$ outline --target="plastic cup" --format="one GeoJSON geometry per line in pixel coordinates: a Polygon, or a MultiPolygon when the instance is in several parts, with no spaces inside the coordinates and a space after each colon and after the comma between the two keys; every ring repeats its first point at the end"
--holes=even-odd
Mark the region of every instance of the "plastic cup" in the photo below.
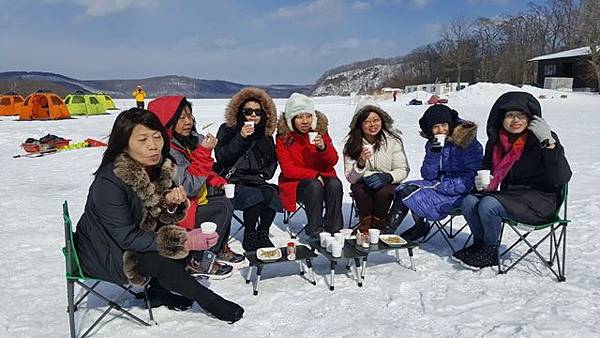
{"type": "Polygon", "coordinates": [[[491,180],[491,174],[490,170],[480,170],[476,172],[479,177],[482,185],[489,185],[491,180]]]}
{"type": "Polygon", "coordinates": [[[343,248],[343,243],[337,242],[338,241],[334,241],[331,246],[332,250],[331,251],[332,256],[335,257],[341,257],[343,248]]]}
{"type": "Polygon", "coordinates": [[[339,243],[344,243],[345,239],[344,235],[341,233],[335,233],[334,236],[334,240],[339,243]]]}
{"type": "Polygon", "coordinates": [[[369,232],[369,240],[371,244],[376,244],[379,242],[380,230],[378,229],[369,229],[368,234],[369,232]]]}
{"type": "Polygon", "coordinates": [[[217,224],[213,222],[202,222],[200,226],[203,233],[208,234],[210,234],[215,232],[217,228],[217,224]]]}
{"type": "Polygon", "coordinates": [[[352,229],[342,229],[341,228],[340,233],[343,235],[345,239],[349,239],[350,238],[352,233],[352,229]]]}
{"type": "Polygon", "coordinates": [[[315,139],[318,134],[317,132],[308,132],[309,142],[310,144],[314,144],[315,143],[315,139]]]}
{"type": "Polygon", "coordinates": [[[372,153],[373,153],[373,151],[374,149],[372,144],[364,144],[363,147],[363,149],[368,151],[372,153]]]}
{"type": "Polygon", "coordinates": [[[444,147],[446,138],[446,135],[444,134],[437,134],[433,136],[436,138],[437,142],[441,144],[442,147],[444,147]]]}
{"type": "Polygon", "coordinates": [[[225,195],[226,197],[232,199],[230,198],[234,198],[235,192],[235,184],[226,184],[224,185],[225,195]]]}
{"type": "Polygon", "coordinates": [[[252,121],[245,121],[244,124],[245,127],[250,126],[254,128],[254,122],[252,121]]]}
{"type": "Polygon", "coordinates": [[[326,251],[330,253],[332,252],[332,248],[334,243],[336,243],[336,242],[333,237],[329,236],[325,241],[326,241],[326,251]]]}
{"type": "Polygon", "coordinates": [[[332,236],[328,233],[326,232],[322,232],[319,234],[319,238],[321,247],[326,248],[327,246],[327,241],[326,243],[327,238],[329,238],[332,236]]]}

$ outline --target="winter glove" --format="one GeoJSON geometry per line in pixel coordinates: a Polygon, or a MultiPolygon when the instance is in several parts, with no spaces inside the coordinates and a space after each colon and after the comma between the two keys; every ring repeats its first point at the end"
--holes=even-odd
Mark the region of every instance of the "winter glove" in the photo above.
{"type": "Polygon", "coordinates": [[[390,184],[393,180],[393,178],[391,174],[387,173],[376,173],[365,178],[365,184],[370,188],[374,190],[377,190],[381,188],[387,184],[390,184]]]}
{"type": "Polygon", "coordinates": [[[212,247],[217,244],[219,237],[217,232],[206,234],[201,231],[201,229],[193,229],[187,233],[187,239],[185,243],[186,249],[192,251],[203,251],[208,249],[212,247]]]}
{"type": "Polygon", "coordinates": [[[436,140],[438,139],[434,139],[433,141],[432,139],[431,150],[432,152],[439,153],[442,151],[443,147],[439,141],[436,140]]]}
{"type": "Polygon", "coordinates": [[[542,143],[546,143],[550,145],[555,143],[555,141],[552,137],[550,127],[544,119],[538,116],[533,116],[532,120],[529,124],[528,128],[536,137],[542,143]]]}
{"type": "Polygon", "coordinates": [[[210,303],[206,305],[201,305],[204,309],[214,316],[220,320],[225,321],[231,324],[239,320],[243,317],[244,311],[242,307],[237,304],[223,298],[215,294],[215,299],[210,303]]]}

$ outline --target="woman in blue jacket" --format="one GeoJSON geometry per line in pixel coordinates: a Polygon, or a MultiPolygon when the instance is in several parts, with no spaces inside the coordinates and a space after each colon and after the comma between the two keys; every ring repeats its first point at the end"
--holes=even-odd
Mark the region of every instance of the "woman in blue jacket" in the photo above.
{"type": "Polygon", "coordinates": [[[415,240],[425,236],[429,231],[429,221],[435,221],[447,217],[455,207],[459,206],[462,198],[472,191],[475,174],[481,167],[483,155],[482,147],[476,138],[477,132],[477,127],[473,122],[461,120],[456,111],[442,104],[430,106],[419,121],[422,136],[427,139],[425,146],[425,156],[421,169],[422,180],[408,181],[397,187],[394,201],[386,221],[386,232],[393,233],[410,210],[413,216],[415,225],[400,235],[407,240],[415,240]],[[443,145],[435,139],[435,135],[446,134],[446,139],[443,145]]]}

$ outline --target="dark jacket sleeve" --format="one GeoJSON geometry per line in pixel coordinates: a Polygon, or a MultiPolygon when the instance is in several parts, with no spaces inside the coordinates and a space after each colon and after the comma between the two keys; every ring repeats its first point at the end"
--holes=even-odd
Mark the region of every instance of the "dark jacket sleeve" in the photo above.
{"type": "Polygon", "coordinates": [[[439,178],[440,168],[440,163],[442,152],[431,152],[431,142],[427,141],[425,145],[425,156],[421,168],[421,175],[423,179],[430,180],[434,180],[439,178]]]}
{"type": "Polygon", "coordinates": [[[100,178],[100,181],[95,184],[93,191],[93,196],[95,203],[95,212],[100,222],[115,242],[121,249],[140,252],[155,251],[156,249],[155,237],[154,233],[146,232],[138,228],[138,224],[135,224],[127,198],[127,193],[122,185],[108,178],[100,178]]]}
{"type": "Polygon", "coordinates": [[[278,164],[277,158],[275,150],[275,144],[273,138],[274,137],[269,137],[269,144],[272,150],[272,155],[270,159],[269,164],[262,170],[261,174],[263,179],[266,180],[270,180],[274,175],[277,168],[278,164]]]}
{"type": "Polygon", "coordinates": [[[542,149],[542,158],[546,170],[546,174],[549,182],[557,186],[563,185],[569,182],[572,175],[572,171],[564,153],[564,149],[560,143],[557,135],[552,131],[552,137],[556,140],[554,149],[550,149],[546,148],[542,149]]]}
{"type": "Polygon", "coordinates": [[[486,144],[482,167],[481,169],[490,170],[492,169],[492,161],[493,145],[492,143],[489,139],[486,144]]]}
{"type": "Polygon", "coordinates": [[[481,145],[475,138],[465,151],[461,154],[463,158],[455,162],[456,164],[460,164],[444,176],[436,190],[445,195],[453,196],[466,194],[472,190],[474,185],[474,179],[481,166],[483,154],[481,145]]]}
{"type": "Polygon", "coordinates": [[[250,145],[251,143],[242,137],[235,129],[228,127],[223,123],[218,130],[217,137],[219,141],[215,150],[215,157],[220,166],[225,168],[233,166],[239,158],[243,155],[250,145]]]}

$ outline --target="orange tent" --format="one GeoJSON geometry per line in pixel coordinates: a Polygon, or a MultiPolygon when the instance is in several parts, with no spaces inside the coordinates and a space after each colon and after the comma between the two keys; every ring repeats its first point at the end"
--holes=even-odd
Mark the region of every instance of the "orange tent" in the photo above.
{"type": "Polygon", "coordinates": [[[37,120],[60,119],[71,118],[70,114],[66,106],[60,97],[54,93],[40,91],[30,94],[25,100],[23,109],[19,119],[22,120],[37,120]]]}
{"type": "Polygon", "coordinates": [[[427,102],[427,103],[432,105],[439,104],[443,104],[448,103],[448,100],[444,98],[441,98],[436,95],[432,95],[430,99],[427,102]]]}
{"type": "Polygon", "coordinates": [[[17,94],[11,94],[0,95],[0,116],[9,116],[20,115],[23,109],[23,97],[17,94]]]}

